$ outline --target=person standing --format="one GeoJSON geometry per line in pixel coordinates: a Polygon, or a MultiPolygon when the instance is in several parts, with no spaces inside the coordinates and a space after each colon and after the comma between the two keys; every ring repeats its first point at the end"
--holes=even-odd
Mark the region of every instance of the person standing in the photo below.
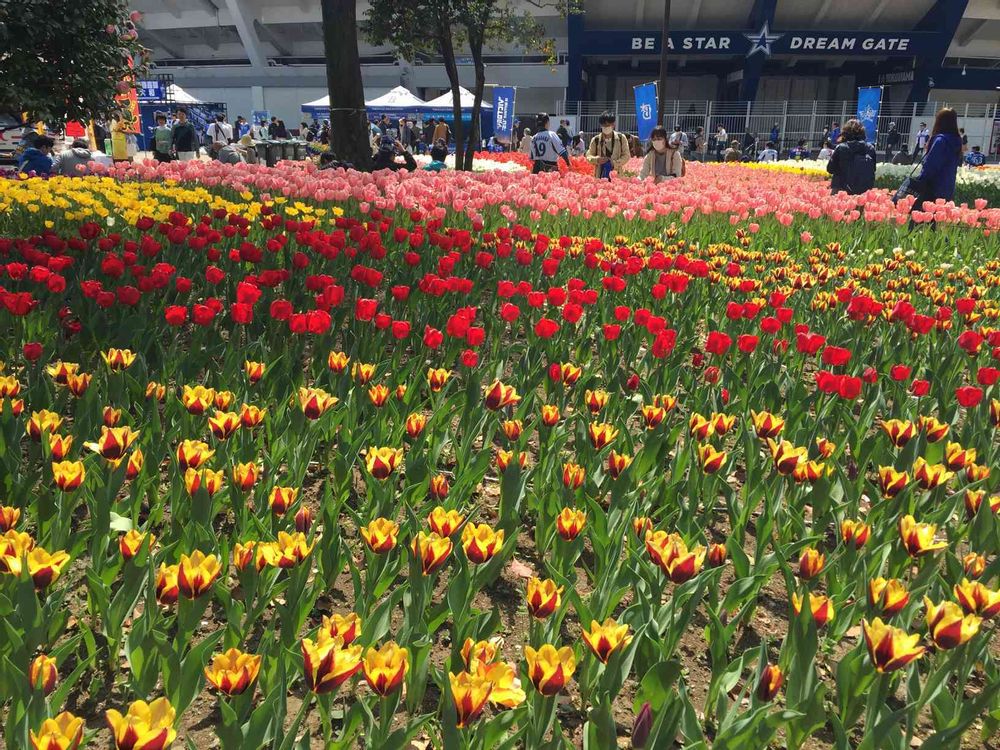
{"type": "Polygon", "coordinates": [[[531,152],[531,146],[532,132],[530,128],[523,128],[521,138],[518,147],[518,151],[526,155],[530,156],[531,152]]]}
{"type": "Polygon", "coordinates": [[[209,141],[209,153],[212,158],[218,158],[219,153],[223,147],[229,144],[232,139],[232,129],[225,121],[224,115],[220,113],[216,115],[215,120],[207,126],[206,131],[209,141]]]}
{"type": "Polygon", "coordinates": [[[835,121],[832,124],[829,140],[836,146],[840,140],[842,134],[841,131],[840,123],[835,121]]]}
{"type": "Polygon", "coordinates": [[[959,128],[959,133],[961,138],[962,146],[962,152],[965,153],[968,149],[968,138],[964,128],[959,128]]]}
{"type": "Polygon", "coordinates": [[[533,162],[532,174],[537,174],[541,172],[558,172],[558,160],[561,156],[565,160],[567,167],[571,166],[568,153],[561,140],[557,134],[549,129],[549,116],[545,113],[540,113],[537,117],[537,132],[531,137],[530,156],[533,162]]]}
{"type": "Polygon", "coordinates": [[[826,170],[832,175],[831,193],[845,192],[852,195],[859,195],[874,187],[877,156],[875,146],[866,142],[866,133],[863,125],[858,119],[851,119],[845,123],[842,133],[842,142],[836,146],[827,164],[826,170]]]}
{"type": "Polygon", "coordinates": [[[717,161],[723,161],[724,153],[726,151],[728,138],[728,134],[723,125],[719,124],[715,134],[715,151],[717,161]]]}
{"type": "Polygon", "coordinates": [[[775,149],[780,151],[780,131],[779,124],[775,123],[772,128],[769,135],[770,140],[774,145],[775,149]]]}
{"type": "Polygon", "coordinates": [[[703,162],[706,161],[707,149],[707,141],[703,127],[699,126],[696,129],[694,143],[694,153],[696,159],[703,162]]]}
{"type": "Polygon", "coordinates": [[[130,161],[128,142],[128,134],[125,123],[121,120],[112,120],[112,127],[111,141],[112,149],[112,158],[115,163],[121,163],[130,161]]]}
{"type": "Polygon", "coordinates": [[[613,113],[606,111],[599,116],[600,132],[592,138],[586,156],[587,161],[594,165],[595,172],[594,176],[601,179],[609,179],[612,171],[621,171],[624,167],[631,155],[628,139],[623,133],[616,131],[615,127],[616,119],[613,113]]]}
{"type": "Polygon", "coordinates": [[[250,130],[250,123],[241,115],[239,115],[235,124],[236,136],[237,138],[241,138],[245,135],[249,134],[250,130]]]}
{"type": "Polygon", "coordinates": [[[176,155],[179,161],[190,161],[197,158],[199,148],[197,135],[193,125],[187,118],[187,111],[183,108],[177,108],[175,115],[175,120],[172,130],[172,150],[176,155]]]}
{"type": "Polygon", "coordinates": [[[172,154],[171,156],[173,138],[172,134],[172,130],[167,124],[167,118],[165,113],[159,112],[156,116],[157,125],[153,133],[153,158],[160,163],[166,163],[172,161],[172,154]]]}
{"type": "Polygon", "coordinates": [[[833,144],[827,139],[822,145],[819,152],[818,151],[817,159],[821,161],[827,161],[833,156],[833,144]]]}
{"type": "Polygon", "coordinates": [[[671,138],[675,137],[679,139],[681,145],[682,153],[686,153],[689,148],[689,139],[687,134],[683,129],[680,123],[675,125],[673,134],[671,138]]]}
{"type": "Polygon", "coordinates": [[[568,148],[570,140],[570,135],[568,129],[568,120],[562,119],[556,132],[563,144],[564,148],[568,148]]]}
{"type": "Polygon", "coordinates": [[[938,199],[953,200],[954,196],[957,171],[962,159],[962,144],[958,126],[957,114],[953,108],[943,108],[936,114],[933,130],[929,135],[929,145],[919,179],[924,187],[913,207],[918,208],[926,201],[933,201],[938,199]]]}
{"type": "Polygon", "coordinates": [[[824,126],[820,136],[819,137],[816,144],[817,148],[822,149],[827,142],[831,139],[829,126],[824,126]]]}
{"type": "Polygon", "coordinates": [[[886,137],[886,161],[891,163],[896,152],[900,151],[901,139],[901,134],[898,130],[895,122],[890,122],[888,126],[888,131],[886,137]]]}
{"type": "Polygon", "coordinates": [[[680,153],[680,143],[678,139],[668,139],[666,129],[660,125],[651,130],[650,145],[643,160],[639,175],[639,180],[644,180],[651,175],[656,183],[683,176],[684,172],[684,160],[680,153]]]}
{"type": "Polygon", "coordinates": [[[435,142],[439,140],[443,141],[447,147],[450,143],[451,133],[447,122],[442,117],[436,124],[432,133],[432,142],[435,142]]]}
{"type": "Polygon", "coordinates": [[[916,136],[913,154],[914,158],[920,157],[924,153],[931,138],[931,135],[927,128],[927,124],[921,121],[920,128],[916,136]]]}

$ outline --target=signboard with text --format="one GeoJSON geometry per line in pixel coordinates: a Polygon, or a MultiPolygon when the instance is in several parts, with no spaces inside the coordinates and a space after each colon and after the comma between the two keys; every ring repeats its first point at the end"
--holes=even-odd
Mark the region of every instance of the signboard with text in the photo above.
{"type": "Polygon", "coordinates": [[[505,143],[509,142],[512,136],[514,111],[516,91],[513,87],[497,86],[493,88],[493,113],[494,137],[498,140],[505,143]]]}
{"type": "MultiPolygon", "coordinates": [[[[767,24],[755,32],[737,31],[677,31],[669,33],[668,50],[684,54],[707,55],[799,55],[900,56],[911,57],[921,55],[933,46],[936,34],[928,32],[771,31],[767,24]]],[[[583,33],[584,55],[656,55],[660,54],[661,32],[646,30],[588,30],[583,33]]]]}

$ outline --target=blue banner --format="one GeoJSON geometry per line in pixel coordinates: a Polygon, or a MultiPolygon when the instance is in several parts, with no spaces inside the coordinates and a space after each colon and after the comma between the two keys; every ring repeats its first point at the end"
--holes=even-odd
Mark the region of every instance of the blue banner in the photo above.
{"type": "Polygon", "coordinates": [[[495,139],[505,143],[510,142],[512,135],[516,91],[514,87],[498,86],[493,88],[493,127],[495,139]]]}
{"type": "Polygon", "coordinates": [[[657,110],[658,105],[656,83],[648,83],[634,87],[635,103],[637,118],[637,129],[639,141],[647,141],[656,124],[657,110]]]}
{"type": "Polygon", "coordinates": [[[877,140],[877,123],[880,107],[882,88],[877,86],[875,87],[859,87],[857,113],[858,120],[863,124],[866,132],[866,142],[874,144],[877,140]]]}
{"type": "Polygon", "coordinates": [[[138,100],[142,102],[153,101],[158,102],[162,102],[166,100],[167,88],[165,83],[161,80],[138,80],[136,87],[138,100]]]}

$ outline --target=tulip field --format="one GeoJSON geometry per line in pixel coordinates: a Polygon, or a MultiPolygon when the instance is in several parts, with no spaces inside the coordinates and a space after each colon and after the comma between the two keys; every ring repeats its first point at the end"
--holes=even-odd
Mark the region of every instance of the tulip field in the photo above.
{"type": "Polygon", "coordinates": [[[995,747],[1000,738],[1000,266],[1000,211],[984,202],[894,206],[887,191],[830,197],[826,183],[808,174],[696,163],[676,182],[595,181],[584,168],[534,176],[520,171],[361,174],[283,163],[274,168],[193,162],[120,166],[90,177],[0,180],[0,744],[12,750],[219,748],[223,750],[659,748],[897,750],[995,747]]]}

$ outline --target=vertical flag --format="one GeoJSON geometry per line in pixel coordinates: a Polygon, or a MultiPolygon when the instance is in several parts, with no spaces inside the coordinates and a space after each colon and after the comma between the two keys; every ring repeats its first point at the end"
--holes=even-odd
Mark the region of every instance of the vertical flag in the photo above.
{"type": "MultiPolygon", "coordinates": [[[[121,124],[121,132],[136,134],[141,133],[140,116],[136,86],[136,81],[134,75],[130,73],[118,84],[118,93],[115,97],[122,109],[121,124]]],[[[134,67],[133,59],[129,56],[128,63],[130,70],[134,67]]]]}
{"type": "Polygon", "coordinates": [[[516,91],[514,87],[498,86],[493,88],[493,114],[494,136],[499,142],[507,143],[511,141],[513,126],[513,119],[516,91]]]}
{"type": "Polygon", "coordinates": [[[879,114],[882,91],[882,86],[858,88],[858,100],[857,115],[858,119],[864,126],[866,133],[866,142],[874,144],[877,137],[877,123],[879,114]]]}
{"type": "Polygon", "coordinates": [[[634,87],[636,113],[637,117],[637,131],[640,141],[647,141],[655,125],[658,102],[657,97],[656,84],[651,82],[634,87]]]}

